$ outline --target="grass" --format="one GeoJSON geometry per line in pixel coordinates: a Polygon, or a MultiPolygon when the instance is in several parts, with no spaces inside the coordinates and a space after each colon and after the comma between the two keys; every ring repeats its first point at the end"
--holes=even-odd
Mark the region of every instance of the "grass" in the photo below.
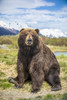
{"type": "Polygon", "coordinates": [[[62,45],[67,46],[67,38],[47,38],[46,36],[46,38],[43,36],[41,36],[41,37],[45,43],[46,44],[59,46],[64,46],[62,45]]]}
{"type": "Polygon", "coordinates": [[[18,42],[17,44],[18,36],[19,35],[14,35],[16,36],[0,36],[0,44],[4,44],[11,45],[13,46],[11,47],[18,48],[18,42]]]}
{"type": "Polygon", "coordinates": [[[5,75],[5,73],[4,72],[0,72],[0,77],[6,76],[5,75]]]}
{"type": "Polygon", "coordinates": [[[67,94],[59,95],[61,94],[55,95],[49,94],[45,96],[39,96],[34,98],[24,99],[18,99],[21,100],[67,100],[67,94]]]}
{"type": "Polygon", "coordinates": [[[0,52],[0,62],[4,62],[8,65],[16,64],[17,58],[17,50],[9,50],[11,51],[7,50],[8,51],[4,50],[5,51],[0,50],[1,54],[0,52]]]}
{"type": "Polygon", "coordinates": [[[0,88],[4,90],[5,89],[7,89],[11,87],[13,85],[7,82],[9,81],[6,79],[0,79],[0,88]]]}
{"type": "Polygon", "coordinates": [[[61,67],[65,68],[66,70],[67,68],[67,63],[65,62],[59,61],[61,67]]]}
{"type": "MultiPolygon", "coordinates": [[[[46,38],[43,36],[41,36],[42,39],[44,43],[48,45],[48,47],[50,47],[53,52],[58,51],[67,51],[67,38],[46,38]]],[[[6,44],[11,50],[12,48],[15,49],[16,48],[17,50],[18,46],[18,41],[17,43],[19,35],[20,34],[13,36],[0,36],[0,43],[1,45],[6,44]]]]}
{"type": "Polygon", "coordinates": [[[54,52],[66,52],[67,50],[67,46],[58,46],[50,45],[46,45],[54,52]]]}

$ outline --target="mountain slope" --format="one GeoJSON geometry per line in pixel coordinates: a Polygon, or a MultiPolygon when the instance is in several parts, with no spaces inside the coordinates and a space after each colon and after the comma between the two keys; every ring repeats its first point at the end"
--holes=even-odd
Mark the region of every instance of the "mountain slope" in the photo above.
{"type": "Polygon", "coordinates": [[[9,29],[2,27],[0,27],[0,36],[5,35],[15,35],[19,33],[19,31],[14,29],[9,29]]]}
{"type": "Polygon", "coordinates": [[[10,26],[3,21],[0,21],[0,36],[5,35],[15,35],[19,33],[19,31],[15,29],[8,27],[10,26]]]}
{"type": "Polygon", "coordinates": [[[0,20],[0,27],[9,28],[10,28],[8,24],[7,24],[3,21],[0,20]]]}

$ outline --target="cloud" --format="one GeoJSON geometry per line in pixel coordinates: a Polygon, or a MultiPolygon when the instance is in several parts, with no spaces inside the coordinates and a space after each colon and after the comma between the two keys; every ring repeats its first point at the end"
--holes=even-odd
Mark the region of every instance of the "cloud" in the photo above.
{"type": "Polygon", "coordinates": [[[66,6],[62,8],[62,11],[66,11],[67,13],[67,7],[66,6]]]}
{"type": "Polygon", "coordinates": [[[16,12],[17,14],[19,10],[18,9],[21,8],[26,8],[30,9],[31,8],[35,8],[43,6],[54,6],[56,4],[52,2],[48,2],[45,0],[2,0],[2,3],[0,0],[0,12],[3,13],[7,14],[10,13],[12,14],[16,12]],[[16,9],[16,8],[17,8],[17,9],[16,9]]]}
{"type": "Polygon", "coordinates": [[[54,11],[56,12],[52,11],[54,12],[47,10],[43,10],[29,9],[20,9],[19,14],[14,14],[10,16],[8,15],[3,15],[5,16],[1,15],[3,20],[7,19],[6,20],[6,22],[10,22],[12,27],[17,28],[17,26],[19,30],[21,28],[25,26],[22,24],[27,24],[27,26],[34,28],[41,28],[39,29],[48,28],[57,28],[62,30],[63,31],[67,31],[67,26],[66,28],[67,24],[67,19],[66,15],[67,17],[67,12],[62,10],[62,9],[58,11],[54,11]]]}

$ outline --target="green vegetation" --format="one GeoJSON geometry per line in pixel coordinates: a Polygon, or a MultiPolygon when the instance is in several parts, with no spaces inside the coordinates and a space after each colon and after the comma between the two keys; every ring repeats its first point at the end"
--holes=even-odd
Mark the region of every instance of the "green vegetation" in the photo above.
{"type": "Polygon", "coordinates": [[[18,48],[18,42],[17,44],[18,36],[18,35],[14,36],[0,36],[0,42],[1,46],[3,44],[10,44],[11,45],[10,48],[12,45],[13,49],[14,47],[17,48],[18,48]]]}
{"type": "Polygon", "coordinates": [[[51,45],[62,46],[67,46],[67,38],[46,38],[43,36],[41,36],[43,40],[45,43],[45,44],[49,45],[47,44],[51,45]]]}
{"type": "Polygon", "coordinates": [[[0,73],[0,77],[5,76],[5,73],[1,72],[0,73]]]}
{"type": "Polygon", "coordinates": [[[46,45],[54,52],[66,52],[67,50],[67,46],[58,46],[50,45],[46,45]]]}
{"type": "Polygon", "coordinates": [[[62,56],[57,56],[57,58],[61,67],[61,71],[63,74],[61,77],[61,79],[67,81],[67,56],[61,55],[62,56]]]}
{"type": "Polygon", "coordinates": [[[67,100],[67,94],[59,95],[61,94],[55,95],[49,94],[45,96],[39,96],[34,98],[24,99],[18,99],[21,100],[67,100]]]}
{"type": "MultiPolygon", "coordinates": [[[[59,49],[59,46],[63,46],[60,48],[64,48],[65,51],[67,51],[67,48],[64,46],[67,46],[67,38],[46,38],[43,36],[41,36],[41,37],[45,44],[50,45],[52,45],[56,47],[57,45],[59,49]]],[[[1,44],[6,44],[11,45],[8,47],[13,48],[18,48],[18,41],[17,43],[19,35],[14,35],[16,36],[0,36],[0,44],[3,45],[1,44]]]]}
{"type": "Polygon", "coordinates": [[[0,50],[0,62],[4,62],[8,65],[16,64],[17,58],[17,50],[11,50],[13,49],[9,50],[0,50]]]}
{"type": "Polygon", "coordinates": [[[2,89],[6,89],[10,87],[11,87],[12,84],[8,83],[8,80],[6,79],[0,79],[0,88],[2,89]]]}

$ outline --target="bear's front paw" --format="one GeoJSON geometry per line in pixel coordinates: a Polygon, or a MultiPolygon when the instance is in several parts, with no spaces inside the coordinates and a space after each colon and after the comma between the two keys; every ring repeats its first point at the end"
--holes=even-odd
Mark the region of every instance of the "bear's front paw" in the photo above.
{"type": "Polygon", "coordinates": [[[36,93],[40,91],[40,89],[35,89],[30,92],[32,93],[36,93]]]}
{"type": "Polygon", "coordinates": [[[13,87],[18,88],[22,88],[22,84],[15,84],[15,86],[13,87]]]}

